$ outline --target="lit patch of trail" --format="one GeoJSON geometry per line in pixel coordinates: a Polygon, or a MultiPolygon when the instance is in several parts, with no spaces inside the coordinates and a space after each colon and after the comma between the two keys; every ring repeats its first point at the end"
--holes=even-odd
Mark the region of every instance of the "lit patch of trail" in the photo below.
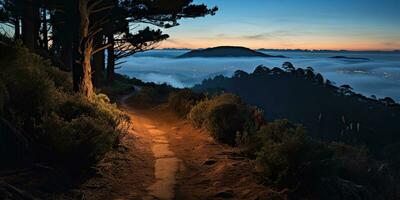
{"type": "Polygon", "coordinates": [[[167,137],[167,133],[159,129],[153,124],[157,123],[147,118],[139,117],[138,115],[131,112],[132,111],[126,103],[126,100],[130,97],[128,96],[124,97],[120,102],[132,119],[134,128],[138,132],[142,132],[140,133],[146,135],[152,140],[151,149],[155,160],[154,165],[154,172],[155,182],[147,188],[148,196],[143,198],[144,199],[171,200],[175,198],[175,187],[177,183],[176,177],[178,172],[182,167],[182,162],[170,148],[170,144],[167,137]]]}
{"type": "Polygon", "coordinates": [[[154,168],[155,172],[154,171],[156,182],[148,188],[150,195],[158,199],[166,200],[170,200],[174,198],[174,193],[176,182],[176,175],[179,169],[181,164],[181,160],[176,157],[174,153],[170,150],[168,141],[166,137],[166,133],[158,129],[151,125],[144,126],[146,127],[150,127],[148,131],[153,138],[153,142],[152,151],[155,158],[156,159],[154,168]]]}

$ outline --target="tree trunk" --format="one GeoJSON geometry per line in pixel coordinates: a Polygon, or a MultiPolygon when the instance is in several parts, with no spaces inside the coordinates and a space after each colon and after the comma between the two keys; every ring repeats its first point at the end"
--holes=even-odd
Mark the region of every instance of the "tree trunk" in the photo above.
{"type": "MultiPolygon", "coordinates": [[[[104,73],[104,68],[105,58],[104,54],[105,52],[106,51],[102,50],[93,55],[93,62],[92,60],[93,68],[93,83],[95,87],[100,87],[103,81],[104,73]]],[[[95,38],[95,47],[98,48],[102,46],[103,44],[103,37],[101,36],[95,38]]]]}
{"type": "Polygon", "coordinates": [[[21,36],[20,29],[20,21],[18,17],[16,17],[16,19],[14,23],[14,39],[16,40],[20,39],[20,34],[21,36]]]}
{"type": "Polygon", "coordinates": [[[33,1],[33,7],[32,5],[33,11],[33,32],[34,48],[40,47],[39,44],[40,36],[39,38],[40,33],[41,19],[40,15],[41,15],[39,6],[37,4],[39,3],[35,1],[33,1]]]}
{"type": "Polygon", "coordinates": [[[114,46],[114,38],[113,34],[110,34],[108,37],[108,41],[111,45],[107,48],[107,80],[108,84],[112,84],[114,82],[115,64],[114,46]]]}
{"type": "Polygon", "coordinates": [[[79,37],[76,35],[71,43],[71,62],[73,81],[73,86],[74,92],[76,92],[78,93],[80,88],[80,84],[82,77],[83,72],[82,69],[82,64],[79,62],[81,58],[79,42],[79,37]]]}
{"type": "Polygon", "coordinates": [[[93,50],[93,39],[89,35],[89,20],[90,14],[88,10],[88,0],[79,0],[79,11],[81,20],[80,21],[80,47],[79,45],[80,51],[80,62],[82,69],[82,77],[79,83],[79,92],[90,99],[94,94],[93,90],[93,86],[91,76],[92,73],[91,68],[91,57],[93,50]]]}
{"type": "Polygon", "coordinates": [[[48,40],[48,34],[47,17],[47,12],[46,8],[43,8],[42,14],[43,22],[43,46],[45,50],[48,50],[49,45],[48,40]]]}
{"type": "Polygon", "coordinates": [[[22,26],[22,33],[23,37],[22,37],[24,45],[29,49],[32,50],[34,50],[35,46],[35,40],[34,33],[35,27],[34,29],[35,24],[34,19],[34,13],[35,11],[32,0],[26,0],[23,7],[22,26]]]}
{"type": "MultiPolygon", "coordinates": [[[[61,41],[61,60],[65,66],[66,69],[68,70],[72,70],[73,62],[73,37],[72,35],[68,35],[62,40],[61,41]]],[[[78,46],[78,44],[75,45],[78,46]]]]}

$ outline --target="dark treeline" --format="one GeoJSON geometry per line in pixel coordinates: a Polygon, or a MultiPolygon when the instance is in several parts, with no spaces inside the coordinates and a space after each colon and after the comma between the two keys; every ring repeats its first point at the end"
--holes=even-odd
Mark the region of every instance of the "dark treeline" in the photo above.
{"type": "Polygon", "coordinates": [[[88,97],[93,95],[93,87],[98,87],[105,83],[111,84],[114,80],[114,72],[117,66],[121,63],[121,59],[137,52],[153,49],[157,43],[169,37],[157,28],[169,28],[179,25],[178,20],[184,18],[194,18],[216,13],[217,8],[209,8],[205,5],[194,5],[191,0],[70,0],[0,0],[0,23],[5,24],[9,27],[15,40],[21,40],[27,48],[45,57],[49,57],[63,69],[72,71],[74,91],[79,92],[88,97]]]}
{"type": "Polygon", "coordinates": [[[278,68],[269,68],[262,66],[257,67],[253,73],[249,74],[240,70],[235,72],[234,76],[230,78],[221,76],[218,76],[212,79],[204,80],[202,84],[194,87],[195,90],[200,91],[218,92],[223,91],[237,94],[250,104],[258,106],[267,112],[267,118],[271,120],[286,118],[297,123],[303,124],[314,138],[332,141],[342,141],[350,144],[365,145],[378,154],[382,154],[387,150],[400,143],[400,137],[398,133],[400,129],[398,122],[400,119],[400,105],[389,97],[378,99],[374,96],[368,97],[355,93],[349,85],[335,86],[330,80],[326,80],[321,74],[317,73],[311,68],[303,69],[301,68],[295,69],[293,65],[287,62],[283,66],[284,69],[278,68]]]}

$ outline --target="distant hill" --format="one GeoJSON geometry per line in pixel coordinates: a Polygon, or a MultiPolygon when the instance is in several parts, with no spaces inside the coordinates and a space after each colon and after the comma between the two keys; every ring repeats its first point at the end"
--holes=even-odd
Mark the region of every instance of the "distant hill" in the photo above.
{"type": "Polygon", "coordinates": [[[265,54],[248,48],[243,47],[227,46],[222,46],[220,47],[209,48],[205,49],[193,50],[180,56],[177,57],[179,58],[183,58],[204,57],[252,57],[279,58],[286,58],[285,56],[279,55],[277,56],[265,54]]]}
{"type": "Polygon", "coordinates": [[[359,57],[354,57],[340,56],[334,56],[329,58],[336,59],[342,59],[357,60],[363,60],[368,61],[371,59],[359,57]]]}
{"type": "Polygon", "coordinates": [[[363,51],[345,50],[326,50],[304,49],[272,49],[260,48],[262,49],[257,49],[257,51],[261,51],[278,52],[296,52],[315,53],[367,53],[382,54],[386,54],[399,53],[400,51],[400,50],[385,51],[381,50],[367,50],[363,51]]]}
{"type": "Polygon", "coordinates": [[[233,93],[240,96],[247,102],[263,109],[267,118],[270,120],[286,118],[294,122],[302,124],[308,129],[311,136],[320,139],[331,141],[342,141],[347,143],[366,144],[378,151],[382,150],[386,145],[400,142],[400,137],[399,133],[400,129],[400,106],[392,99],[388,97],[383,99],[369,98],[359,94],[355,93],[349,85],[344,85],[339,87],[335,86],[328,80],[324,80],[321,74],[315,74],[311,68],[305,69],[291,67],[284,70],[277,68],[270,69],[260,65],[253,73],[249,74],[243,71],[238,70],[232,78],[220,76],[210,79],[204,80],[202,84],[198,85],[193,88],[195,91],[206,92],[210,94],[222,92],[226,92],[233,93]]]}

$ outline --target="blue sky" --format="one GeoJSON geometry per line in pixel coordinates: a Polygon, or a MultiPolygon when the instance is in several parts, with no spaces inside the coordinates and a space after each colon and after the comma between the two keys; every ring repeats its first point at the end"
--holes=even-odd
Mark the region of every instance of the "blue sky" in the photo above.
{"type": "Polygon", "coordinates": [[[218,6],[220,11],[214,16],[209,16],[202,18],[182,20],[180,26],[165,31],[172,37],[167,41],[162,43],[160,47],[197,48],[225,45],[235,45],[246,46],[251,48],[312,49],[386,50],[400,49],[400,0],[269,0],[195,0],[196,3],[204,3],[210,6],[218,6]]]}

